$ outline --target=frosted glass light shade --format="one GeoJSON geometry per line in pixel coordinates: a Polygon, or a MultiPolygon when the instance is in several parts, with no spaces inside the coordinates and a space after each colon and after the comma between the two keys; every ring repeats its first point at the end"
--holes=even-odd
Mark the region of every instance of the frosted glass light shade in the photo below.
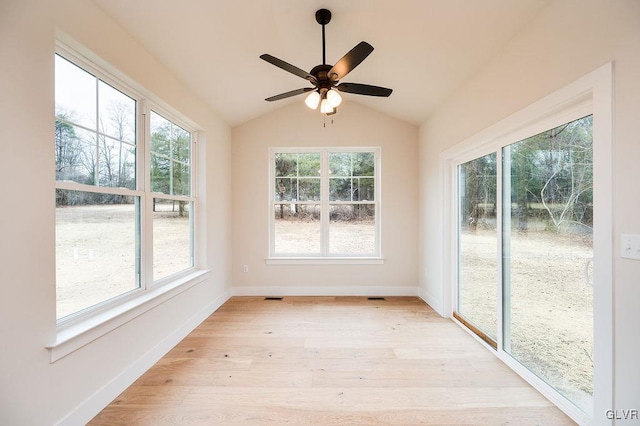
{"type": "Polygon", "coordinates": [[[337,108],[335,107],[339,106],[342,101],[342,99],[339,93],[335,90],[329,90],[326,95],[326,98],[329,104],[332,108],[337,108]]]}
{"type": "Polygon", "coordinates": [[[330,104],[327,99],[322,99],[320,106],[320,109],[321,113],[327,114],[335,112],[334,111],[334,109],[330,104]]]}
{"type": "Polygon", "coordinates": [[[305,103],[309,108],[313,109],[317,109],[318,105],[319,105],[321,96],[320,95],[317,91],[313,91],[305,98],[305,103]]]}

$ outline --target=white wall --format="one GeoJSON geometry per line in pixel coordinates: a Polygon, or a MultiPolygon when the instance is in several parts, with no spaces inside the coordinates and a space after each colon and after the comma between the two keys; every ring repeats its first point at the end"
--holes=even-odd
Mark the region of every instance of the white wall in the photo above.
{"type": "Polygon", "coordinates": [[[372,295],[379,294],[415,294],[417,279],[417,156],[418,128],[346,99],[355,96],[347,94],[339,112],[323,126],[323,115],[306,107],[301,96],[297,102],[234,128],[232,134],[233,230],[233,256],[232,260],[234,292],[238,294],[325,294],[329,295],[352,294],[372,295]],[[382,252],[386,262],[382,265],[267,265],[264,260],[268,255],[268,190],[269,147],[302,147],[350,146],[381,146],[382,196],[382,252]],[[249,273],[242,273],[242,265],[249,265],[249,273]]]}
{"type": "MultiPolygon", "coordinates": [[[[358,285],[371,290],[413,287],[418,279],[426,297],[438,303],[442,297],[442,258],[439,154],[448,148],[611,60],[615,61],[614,170],[614,236],[616,244],[620,233],[640,233],[640,204],[635,173],[640,162],[640,138],[637,126],[640,108],[640,3],[636,0],[556,0],[468,82],[419,129],[348,101],[335,118],[336,124],[322,128],[321,116],[296,103],[234,129],[232,133],[201,101],[90,2],[79,0],[2,0],[0,6],[0,164],[5,203],[0,215],[0,424],[52,424],[71,413],[72,418],[102,407],[82,404],[97,394],[96,402],[128,380],[120,375],[148,361],[149,353],[178,339],[194,314],[209,309],[210,303],[234,286],[252,290],[271,287],[300,288],[300,276],[305,277],[304,286],[316,287],[358,285]],[[208,252],[206,263],[213,270],[211,278],[51,365],[45,346],[55,339],[54,180],[53,141],[53,57],[56,26],[199,124],[204,131],[207,205],[204,231],[208,252]],[[267,148],[271,146],[328,146],[369,145],[382,146],[383,190],[383,252],[387,263],[379,266],[307,266],[286,267],[264,264],[267,248],[267,148]],[[241,273],[242,264],[250,264],[250,273],[241,273]],[[419,244],[415,230],[420,223],[419,244]]],[[[639,319],[636,308],[640,302],[640,262],[622,259],[614,258],[615,323],[615,408],[640,408],[639,319]]]]}
{"type": "MultiPolygon", "coordinates": [[[[420,160],[420,284],[429,299],[443,304],[443,251],[441,210],[432,207],[442,203],[439,157],[443,151],[610,61],[614,61],[614,155],[613,176],[614,254],[615,372],[615,409],[640,409],[640,366],[638,362],[640,351],[640,318],[637,314],[640,297],[640,262],[620,258],[618,250],[620,233],[640,233],[638,185],[637,173],[640,162],[640,134],[638,127],[640,112],[640,2],[636,0],[554,0],[540,15],[507,44],[503,50],[462,87],[420,128],[419,142],[420,160]]],[[[603,420],[605,413],[594,413],[595,420],[603,420]]]]}
{"type": "Polygon", "coordinates": [[[44,1],[38,0],[3,0],[0,4],[0,129],[0,172],[5,183],[3,198],[7,201],[0,214],[0,425],[51,425],[66,417],[67,424],[81,424],[117,394],[141,371],[186,333],[194,320],[211,311],[213,302],[229,294],[230,282],[230,182],[230,129],[192,93],[90,2],[79,0],[44,1]],[[204,262],[212,269],[211,278],[195,286],[54,363],[50,363],[47,345],[55,341],[56,325],[54,234],[55,215],[53,139],[54,117],[54,55],[56,26],[197,123],[203,131],[201,143],[206,145],[205,171],[206,214],[201,238],[205,239],[208,252],[204,262]]]}

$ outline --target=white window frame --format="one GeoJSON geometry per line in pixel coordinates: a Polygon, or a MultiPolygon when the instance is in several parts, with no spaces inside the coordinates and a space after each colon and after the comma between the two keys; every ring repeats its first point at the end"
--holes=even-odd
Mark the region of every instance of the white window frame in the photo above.
{"type": "MultiPolygon", "coordinates": [[[[609,63],[510,116],[442,153],[440,159],[442,175],[442,199],[444,269],[443,274],[444,283],[442,303],[444,316],[451,317],[456,308],[458,279],[457,272],[457,202],[459,197],[457,182],[457,166],[492,152],[497,152],[500,160],[503,147],[587,115],[593,114],[593,126],[594,214],[595,222],[593,238],[594,268],[594,392],[592,413],[585,413],[545,382],[520,364],[502,348],[502,279],[496,284],[499,304],[497,338],[498,347],[497,352],[457,320],[453,320],[579,424],[613,424],[604,420],[604,413],[613,406],[613,248],[611,236],[613,232],[612,207],[612,128],[613,64],[609,63]]],[[[502,211],[497,209],[498,236],[502,234],[502,211]]],[[[497,199],[502,198],[502,179],[498,178],[497,199]]],[[[498,262],[502,261],[502,245],[498,237],[498,262]]],[[[497,161],[497,175],[502,176],[502,163],[497,161]]],[[[499,263],[498,270],[500,274],[502,269],[499,263]]]]}
{"type": "Polygon", "coordinates": [[[381,147],[292,147],[276,148],[269,148],[269,184],[268,215],[269,242],[267,264],[379,264],[383,263],[381,248],[381,147]],[[320,201],[303,202],[307,204],[320,204],[321,208],[320,223],[321,233],[320,237],[321,253],[314,255],[309,255],[302,253],[275,253],[275,227],[274,206],[281,203],[275,201],[275,157],[276,153],[319,153],[321,162],[320,185],[320,201]],[[333,204],[373,204],[375,213],[375,249],[373,254],[329,254],[329,206],[333,204]],[[357,152],[366,152],[374,154],[374,197],[375,201],[329,201],[329,153],[355,153],[357,152]]]}
{"type": "Polygon", "coordinates": [[[59,33],[56,42],[55,53],[130,97],[136,101],[136,189],[110,188],[56,180],[55,188],[60,189],[135,196],[140,198],[140,251],[142,264],[140,270],[140,286],[133,290],[56,320],[57,333],[55,341],[49,344],[50,360],[54,362],[132,319],[208,278],[210,272],[202,267],[203,255],[198,251],[202,246],[197,237],[199,233],[198,160],[197,125],[140,85],[66,35],[59,33]],[[191,133],[190,183],[191,187],[190,196],[172,195],[150,191],[150,109],[187,131],[191,133]],[[190,210],[192,266],[183,270],[158,280],[153,280],[153,198],[159,198],[193,203],[190,210]]]}

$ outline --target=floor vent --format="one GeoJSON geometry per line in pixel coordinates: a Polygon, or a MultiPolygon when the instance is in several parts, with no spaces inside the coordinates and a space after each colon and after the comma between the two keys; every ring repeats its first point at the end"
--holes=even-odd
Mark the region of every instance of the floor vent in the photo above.
{"type": "Polygon", "coordinates": [[[370,300],[374,300],[378,301],[382,300],[382,301],[386,300],[385,297],[369,297],[366,299],[370,300]]]}
{"type": "Polygon", "coordinates": [[[264,300],[281,301],[284,299],[281,297],[265,297],[264,300]]]}

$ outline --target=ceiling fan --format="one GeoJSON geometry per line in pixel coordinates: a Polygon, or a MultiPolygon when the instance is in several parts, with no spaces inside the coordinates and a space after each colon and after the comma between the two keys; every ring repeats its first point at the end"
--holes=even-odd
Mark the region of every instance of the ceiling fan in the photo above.
{"type": "Polygon", "coordinates": [[[317,109],[319,104],[321,113],[329,115],[335,114],[337,106],[341,103],[342,99],[337,91],[354,94],[381,97],[387,97],[391,95],[392,89],[364,84],[354,83],[340,83],[340,80],[362,62],[375,49],[365,41],[360,42],[346,54],[334,66],[326,64],[325,39],[325,26],[331,21],[331,12],[326,9],[320,9],[315,13],[316,20],[322,27],[322,45],[323,63],[314,67],[309,73],[269,54],[262,54],[260,58],[282,69],[309,81],[315,87],[307,87],[294,90],[270,97],[264,100],[271,102],[310,92],[304,101],[310,109],[317,109]]]}

